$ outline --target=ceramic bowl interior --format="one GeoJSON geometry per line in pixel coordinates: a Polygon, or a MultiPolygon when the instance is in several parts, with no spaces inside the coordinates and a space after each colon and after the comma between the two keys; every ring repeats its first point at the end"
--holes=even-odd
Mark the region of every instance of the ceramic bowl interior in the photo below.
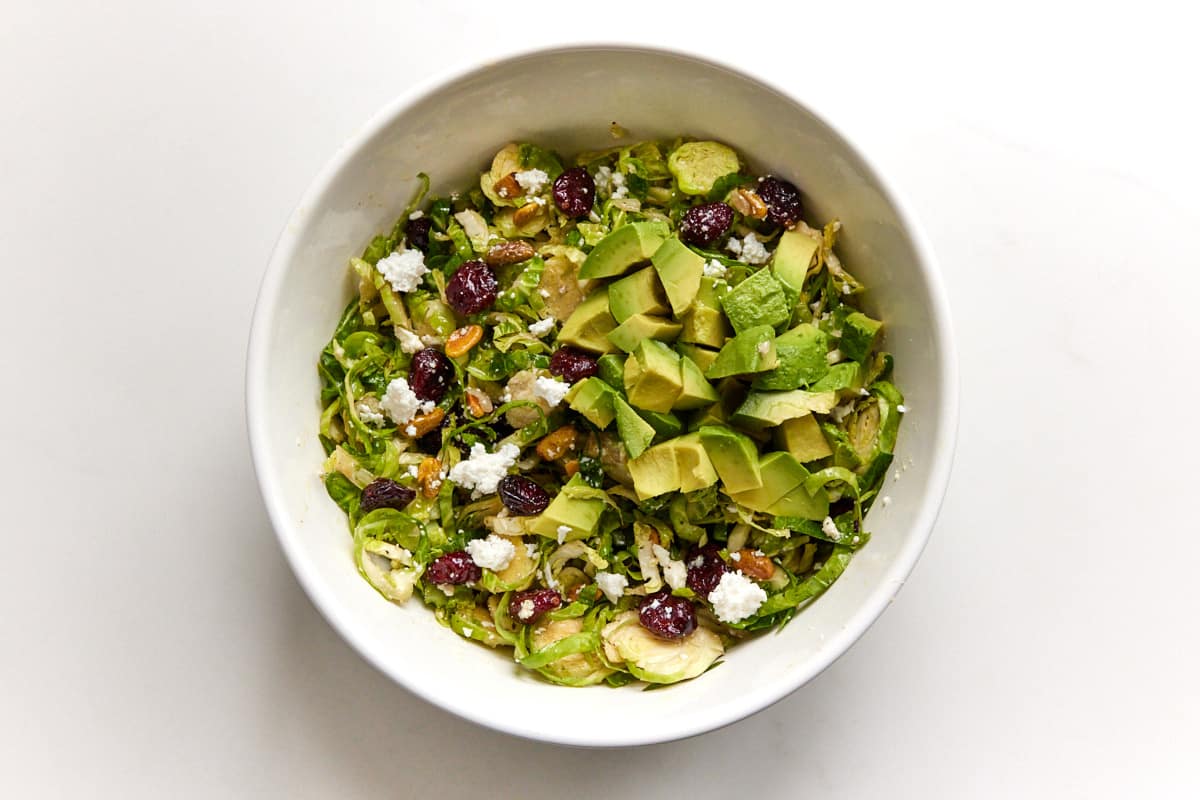
{"type": "Polygon", "coordinates": [[[947,308],[935,265],[910,215],[876,171],[846,139],[798,101],[733,69],[681,54],[624,47],[587,47],[534,53],[494,63],[408,94],[387,108],[337,154],[311,187],[282,234],[265,277],[255,316],[248,359],[247,410],[255,467],[274,527],[294,571],[318,608],[359,652],[402,686],[464,718],[517,735],[572,745],[611,746],[663,741],[711,730],[755,712],[803,685],[844,652],[888,604],[912,568],[931,530],[948,477],[956,422],[956,374],[947,308]],[[840,251],[849,268],[870,287],[864,303],[887,322],[887,346],[896,356],[896,378],[909,408],[898,443],[899,480],[887,479],[888,508],[875,507],[868,520],[874,537],[837,583],[782,631],[743,643],[727,654],[726,664],[696,680],[655,692],[599,687],[572,689],[550,685],[515,666],[510,656],[471,644],[440,626],[418,600],[399,607],[383,600],[355,571],[344,515],[326,496],[319,476],[324,455],[317,439],[319,404],[315,361],[353,290],[346,264],[377,232],[388,230],[416,187],[416,172],[429,173],[436,193],[471,185],[499,147],[511,140],[537,141],[565,153],[611,145],[612,122],[619,122],[635,140],[683,135],[729,142],[759,170],[784,176],[803,189],[808,219],[818,224],[837,216],[845,225],[840,251]]]}

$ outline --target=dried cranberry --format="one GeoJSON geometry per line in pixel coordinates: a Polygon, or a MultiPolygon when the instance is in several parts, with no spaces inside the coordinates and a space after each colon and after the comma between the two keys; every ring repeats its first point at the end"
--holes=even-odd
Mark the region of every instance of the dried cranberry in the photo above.
{"type": "Polygon", "coordinates": [[[791,226],[800,220],[802,216],[802,208],[800,192],[795,185],[787,181],[771,176],[767,176],[759,181],[756,192],[767,206],[767,220],[780,226],[791,226]]]}
{"type": "Polygon", "coordinates": [[[722,202],[713,202],[692,207],[685,212],[680,223],[680,236],[683,241],[697,246],[708,247],[718,240],[729,230],[734,218],[734,210],[728,205],[722,202]]]}
{"type": "Polygon", "coordinates": [[[491,307],[495,301],[498,290],[498,283],[494,271],[481,260],[473,260],[462,264],[449,279],[446,286],[446,298],[450,306],[461,315],[475,314],[491,307]]]}
{"type": "Polygon", "coordinates": [[[530,624],[541,618],[545,614],[560,607],[563,599],[557,590],[546,588],[516,592],[512,596],[509,603],[508,610],[511,617],[524,624],[530,624]]]}
{"type": "Polygon", "coordinates": [[[639,620],[642,626],[658,637],[666,639],[678,639],[688,635],[695,629],[697,624],[695,608],[692,602],[684,598],[672,596],[669,590],[664,589],[643,599],[639,606],[639,620]]]}
{"type": "Polygon", "coordinates": [[[716,588],[722,577],[728,570],[726,564],[720,556],[718,546],[714,544],[709,544],[691,553],[686,560],[687,574],[686,585],[696,594],[705,598],[716,588]]]}
{"type": "Polygon", "coordinates": [[[576,348],[568,346],[564,346],[555,351],[551,356],[549,368],[551,373],[563,377],[569,384],[597,374],[598,369],[598,363],[595,357],[576,348]]]}
{"type": "Polygon", "coordinates": [[[428,252],[429,242],[429,235],[432,225],[431,219],[427,217],[421,217],[407,223],[405,230],[408,245],[423,252],[428,252]]]}
{"type": "Polygon", "coordinates": [[[550,504],[550,498],[547,492],[538,484],[532,480],[523,476],[515,475],[506,475],[497,483],[497,491],[503,504],[511,514],[518,516],[532,516],[540,513],[550,504]]]}
{"type": "Polygon", "coordinates": [[[431,583],[439,585],[447,584],[454,585],[463,584],[479,580],[482,576],[482,570],[465,551],[455,551],[443,555],[433,560],[428,566],[425,573],[425,578],[431,583]]]}
{"type": "Polygon", "coordinates": [[[415,491],[387,478],[379,478],[368,485],[363,489],[360,502],[360,511],[369,512],[379,508],[387,508],[402,510],[412,502],[415,497],[415,491]]]}
{"type": "Polygon", "coordinates": [[[443,398],[454,377],[454,367],[443,353],[433,348],[425,348],[414,354],[411,362],[408,382],[414,394],[422,401],[438,402],[443,398]]]}
{"type": "Polygon", "coordinates": [[[586,216],[592,209],[595,197],[595,181],[585,168],[581,166],[564,171],[553,183],[552,192],[555,204],[566,215],[573,218],[586,216]]]}

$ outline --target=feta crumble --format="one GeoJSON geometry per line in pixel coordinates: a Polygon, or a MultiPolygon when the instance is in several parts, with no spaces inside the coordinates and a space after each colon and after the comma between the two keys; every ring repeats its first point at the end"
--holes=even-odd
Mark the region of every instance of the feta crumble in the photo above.
{"type": "Polygon", "coordinates": [[[552,295],[549,290],[541,287],[538,291],[539,295],[544,298],[548,298],[552,295]]]}
{"type": "Polygon", "coordinates": [[[394,333],[401,349],[405,353],[412,354],[424,348],[424,343],[415,333],[401,326],[394,326],[394,333]]]}
{"type": "Polygon", "coordinates": [[[831,517],[827,515],[822,522],[821,527],[826,536],[835,542],[841,541],[842,534],[831,517]]]}
{"type": "Polygon", "coordinates": [[[770,342],[765,340],[761,342],[756,346],[757,352],[764,355],[769,351],[770,347],[770,342]]]}
{"type": "Polygon", "coordinates": [[[417,478],[419,473],[418,465],[410,465],[407,471],[408,475],[413,478],[417,478]]]}
{"type": "Polygon", "coordinates": [[[754,232],[749,232],[741,241],[735,237],[731,237],[725,248],[733,253],[742,261],[748,264],[755,265],[764,264],[769,258],[770,254],[758,240],[754,232]]]}
{"type": "Polygon", "coordinates": [[[727,572],[722,575],[718,586],[707,596],[719,620],[726,623],[735,623],[752,616],[767,599],[766,592],[759,586],[740,572],[727,572]]]}
{"type": "Polygon", "coordinates": [[[406,424],[418,413],[428,413],[437,405],[431,401],[420,401],[410,387],[405,378],[396,378],[389,383],[383,396],[380,400],[380,406],[396,424],[406,424]]]}
{"type": "Polygon", "coordinates": [[[619,172],[614,172],[611,176],[612,191],[610,196],[615,199],[625,198],[628,194],[628,187],[626,184],[626,179],[624,174],[619,172]]]}
{"type": "Polygon", "coordinates": [[[525,543],[525,549],[528,557],[532,559],[538,555],[538,548],[536,544],[532,543],[525,543]]]}
{"type": "Polygon", "coordinates": [[[417,431],[416,427],[412,425],[408,425],[405,429],[405,434],[411,437],[415,437],[417,435],[417,431]]]}
{"type": "Polygon", "coordinates": [[[908,410],[906,406],[902,404],[898,404],[896,408],[898,412],[902,413],[907,413],[908,410]]]}
{"type": "Polygon", "coordinates": [[[423,278],[429,271],[424,262],[424,256],[421,251],[413,249],[403,249],[395,252],[382,259],[376,264],[376,268],[396,292],[405,293],[410,292],[418,288],[423,278]]]}
{"type": "Polygon", "coordinates": [[[559,544],[563,544],[567,535],[571,534],[572,528],[566,525],[561,525],[556,528],[557,540],[559,544]]]}
{"type": "Polygon", "coordinates": [[[360,420],[366,424],[376,425],[380,425],[384,424],[386,420],[384,415],[370,406],[365,402],[359,402],[356,406],[356,410],[360,420]]]}
{"type": "Polygon", "coordinates": [[[541,337],[553,330],[556,321],[554,317],[548,317],[528,325],[529,332],[538,337],[541,337]]]}
{"type": "Polygon", "coordinates": [[[424,212],[421,210],[416,210],[409,215],[408,220],[415,220],[419,219],[424,216],[424,212]]]}
{"type": "Polygon", "coordinates": [[[549,176],[545,171],[538,169],[531,169],[514,173],[514,178],[527,195],[536,195],[541,193],[545,188],[549,182],[549,176]]]}
{"type": "Polygon", "coordinates": [[[508,443],[504,444],[494,453],[488,453],[482,444],[476,443],[472,447],[468,458],[454,465],[448,473],[449,479],[458,485],[472,490],[472,498],[496,492],[498,483],[521,454],[518,446],[508,443]]]}
{"type": "Polygon", "coordinates": [[[652,550],[661,568],[663,579],[673,589],[678,589],[686,584],[687,569],[683,562],[672,559],[669,551],[661,545],[653,544],[652,550]]]}
{"type": "Polygon", "coordinates": [[[628,580],[626,576],[608,572],[597,572],[594,577],[595,582],[600,589],[611,603],[617,603],[620,599],[628,585],[628,580]]]}
{"type": "Polygon", "coordinates": [[[544,401],[552,408],[560,404],[570,389],[570,385],[566,383],[553,378],[549,378],[538,376],[532,391],[535,397],[544,401]]]}
{"type": "Polygon", "coordinates": [[[536,609],[534,602],[530,599],[526,599],[521,602],[516,617],[523,622],[530,620],[534,616],[536,609]]]}
{"type": "Polygon", "coordinates": [[[727,267],[720,262],[714,259],[710,259],[703,266],[703,276],[721,279],[727,274],[727,267]]]}
{"type": "Polygon", "coordinates": [[[482,568],[489,569],[494,572],[503,570],[509,565],[515,554],[515,548],[511,541],[495,534],[491,534],[483,539],[476,539],[467,543],[466,549],[474,563],[482,568]]]}

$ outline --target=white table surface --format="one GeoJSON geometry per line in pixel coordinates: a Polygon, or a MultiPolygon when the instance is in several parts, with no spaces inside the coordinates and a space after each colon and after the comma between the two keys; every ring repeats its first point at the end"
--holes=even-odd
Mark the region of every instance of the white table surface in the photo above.
{"type": "Polygon", "coordinates": [[[1085,13],[1005,2],[987,13],[903,2],[871,10],[824,2],[772,16],[767,6],[655,12],[649,4],[489,4],[381,3],[337,10],[314,3],[10,3],[0,17],[0,208],[4,549],[0,567],[0,795],[8,797],[762,797],[1196,797],[1200,791],[1200,527],[1197,523],[1200,170],[1194,23],[1147,3],[1085,13]],[[862,641],[811,685],[746,722],[692,740],[626,751],[574,751],[517,740],[460,721],[400,690],[349,650],[307,601],[278,552],[251,475],[242,408],[243,353],[257,285],[276,236],[304,187],[339,144],[398,90],[445,68],[512,48],[588,38],[660,42],[720,55],[790,85],[849,129],[908,191],[940,256],[953,302],[962,360],[963,410],[956,470],[935,535],[908,586],[862,641]]]}

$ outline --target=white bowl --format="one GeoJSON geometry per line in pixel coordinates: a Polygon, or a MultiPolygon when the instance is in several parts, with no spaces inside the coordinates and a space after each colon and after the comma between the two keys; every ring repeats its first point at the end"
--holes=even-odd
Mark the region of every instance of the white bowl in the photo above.
{"type": "Polygon", "coordinates": [[[890,602],[914,566],[931,531],[949,476],[957,418],[957,378],[948,307],[934,258],[913,217],[875,167],[834,128],[788,94],[733,69],[688,55],[634,47],[600,46],[540,51],[492,63],[403,94],[346,144],[313,182],[280,237],[261,287],[249,345],[247,376],[248,426],[257,478],[280,542],[301,584],[328,620],[363,656],[402,686],[465,719],[522,737],[580,746],[619,746],[666,741],[709,731],[752,714],[802,686],[848,649],[890,602]],[[326,495],[319,475],[324,455],[317,439],[319,408],[316,360],[352,292],[346,263],[378,232],[387,231],[411,196],[418,170],[431,175],[435,193],[470,185],[501,144],[515,139],[542,142],[564,153],[611,144],[609,124],[617,121],[639,139],[688,135],[727,141],[759,168],[794,180],[806,197],[806,217],[817,224],[838,216],[845,225],[840,251],[849,268],[871,288],[865,302],[887,322],[887,347],[895,354],[897,382],[910,409],[901,428],[895,464],[905,471],[899,481],[887,477],[888,508],[877,505],[868,518],[874,537],[834,586],[779,633],[769,633],[733,648],[724,666],[700,678],[659,691],[556,687],[515,666],[509,657],[466,641],[440,626],[416,598],[402,607],[384,601],[356,572],[344,514],[326,495]]]}

